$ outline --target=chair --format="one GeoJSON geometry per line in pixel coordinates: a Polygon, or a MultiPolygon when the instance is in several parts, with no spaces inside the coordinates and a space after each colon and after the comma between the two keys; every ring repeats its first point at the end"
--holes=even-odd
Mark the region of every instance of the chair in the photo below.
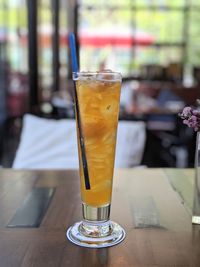
{"type": "MultiPolygon", "coordinates": [[[[23,119],[23,124],[20,141],[13,164],[13,168],[18,169],[78,169],[78,155],[77,151],[76,128],[75,120],[69,119],[65,119],[57,120],[40,118],[29,114],[26,114],[23,119]]],[[[145,123],[141,122],[119,121],[118,134],[116,153],[116,167],[132,167],[140,164],[143,154],[146,138],[145,123]]]]}

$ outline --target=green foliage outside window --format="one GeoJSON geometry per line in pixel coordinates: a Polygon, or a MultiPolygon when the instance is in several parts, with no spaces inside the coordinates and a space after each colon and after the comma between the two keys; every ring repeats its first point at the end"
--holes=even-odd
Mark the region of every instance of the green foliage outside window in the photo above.
{"type": "MultiPolygon", "coordinates": [[[[119,35],[128,29],[133,36],[142,33],[153,38],[153,43],[148,46],[136,45],[133,43],[132,47],[117,49],[111,44],[110,46],[98,48],[107,52],[107,67],[113,67],[113,57],[116,63],[120,59],[119,70],[125,75],[130,75],[133,73],[138,73],[140,69],[143,65],[156,64],[166,67],[170,63],[190,64],[200,66],[200,0],[193,0],[189,1],[181,0],[126,0],[120,1],[112,0],[108,1],[104,0],[99,1],[91,0],[79,0],[80,5],[79,12],[80,17],[79,30],[87,25],[88,31],[92,30],[105,29],[105,32],[110,30],[112,35],[113,25],[115,30],[119,29],[119,35]],[[111,63],[108,61],[111,57],[111,63]]],[[[105,59],[105,54],[104,52],[99,53],[97,48],[90,47],[89,54],[86,47],[81,47],[81,65],[84,69],[89,61],[93,62],[92,68],[98,68],[101,61],[105,59]],[[95,61],[89,60],[90,56],[94,57],[95,61]],[[102,53],[104,57],[101,58],[102,53]]]]}

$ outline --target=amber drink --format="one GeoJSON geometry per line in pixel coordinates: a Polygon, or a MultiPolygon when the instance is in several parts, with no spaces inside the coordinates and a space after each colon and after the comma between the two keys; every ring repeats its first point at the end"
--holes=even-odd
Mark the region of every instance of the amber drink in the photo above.
{"type": "Polygon", "coordinates": [[[79,245],[89,247],[104,247],[116,244],[123,240],[125,234],[123,229],[117,224],[109,220],[110,216],[110,210],[112,190],[113,177],[118,120],[121,84],[121,77],[120,73],[106,71],[104,72],[85,72],[73,73],[73,79],[75,83],[76,118],[77,122],[77,134],[79,158],[79,166],[81,189],[81,193],[83,213],[83,221],[76,224],[68,231],[68,238],[73,242],[79,245]],[[86,178],[89,182],[89,189],[86,185],[86,178]],[[78,230],[78,238],[76,233],[78,230]]]}

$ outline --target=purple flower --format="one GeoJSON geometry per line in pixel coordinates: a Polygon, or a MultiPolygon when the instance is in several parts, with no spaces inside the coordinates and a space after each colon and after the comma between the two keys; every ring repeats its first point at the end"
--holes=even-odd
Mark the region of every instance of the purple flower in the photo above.
{"type": "Polygon", "coordinates": [[[194,109],[190,107],[185,107],[182,112],[182,113],[178,115],[183,119],[183,124],[187,125],[187,126],[192,128],[196,131],[200,131],[200,111],[196,109],[194,109]]]}
{"type": "Polygon", "coordinates": [[[194,110],[192,111],[193,115],[198,116],[200,117],[200,111],[198,110],[194,110]]]}
{"type": "Polygon", "coordinates": [[[195,128],[197,125],[197,117],[193,115],[188,119],[188,121],[190,125],[190,127],[195,128]]]}
{"type": "Polygon", "coordinates": [[[191,114],[192,108],[190,107],[185,107],[182,112],[181,115],[185,117],[192,115],[191,114]]]}

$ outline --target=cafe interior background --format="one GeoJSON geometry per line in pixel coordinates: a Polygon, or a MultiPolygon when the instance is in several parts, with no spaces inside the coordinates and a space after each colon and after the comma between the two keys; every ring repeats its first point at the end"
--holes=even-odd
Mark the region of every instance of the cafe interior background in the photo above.
{"type": "MultiPolygon", "coordinates": [[[[22,141],[23,118],[25,114],[32,114],[38,117],[50,120],[74,119],[73,86],[71,75],[70,53],[68,47],[68,32],[74,32],[76,36],[80,70],[93,70],[110,69],[121,72],[123,77],[121,96],[119,121],[126,121],[130,123],[145,122],[145,139],[142,157],[138,165],[145,167],[193,167],[194,161],[195,135],[193,130],[183,125],[177,114],[187,105],[196,105],[196,100],[200,95],[200,0],[111,0],[107,1],[85,0],[0,0],[0,166],[5,167],[12,167],[19,145],[22,141]]],[[[135,142],[124,135],[123,143],[125,149],[134,151],[135,142]]],[[[50,135],[55,133],[47,131],[37,142],[43,142],[50,135]]],[[[37,132],[41,129],[32,129],[37,132]]],[[[32,147],[37,144],[33,142],[32,147]]]]}

